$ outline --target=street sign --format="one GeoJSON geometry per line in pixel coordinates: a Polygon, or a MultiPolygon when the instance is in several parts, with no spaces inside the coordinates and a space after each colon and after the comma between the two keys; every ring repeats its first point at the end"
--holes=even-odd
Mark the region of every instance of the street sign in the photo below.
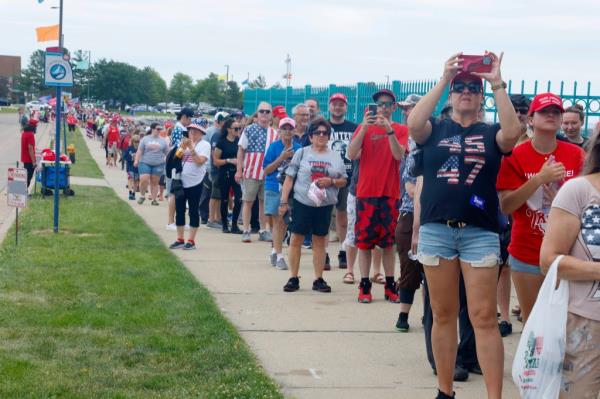
{"type": "Polygon", "coordinates": [[[68,87],[73,86],[73,76],[71,66],[69,62],[65,57],[62,52],[55,52],[47,51],[45,54],[45,65],[44,82],[46,86],[51,86],[68,87]]]}
{"type": "Polygon", "coordinates": [[[8,168],[7,200],[8,206],[19,208],[25,208],[27,205],[28,192],[27,183],[27,170],[24,168],[8,168]]]}

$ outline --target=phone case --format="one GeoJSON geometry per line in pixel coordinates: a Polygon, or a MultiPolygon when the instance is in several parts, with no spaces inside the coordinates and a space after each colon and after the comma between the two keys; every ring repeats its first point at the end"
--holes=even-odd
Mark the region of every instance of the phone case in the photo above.
{"type": "Polygon", "coordinates": [[[484,73],[491,72],[492,68],[492,60],[491,56],[485,55],[462,55],[463,62],[462,71],[465,72],[473,72],[484,73]]]}

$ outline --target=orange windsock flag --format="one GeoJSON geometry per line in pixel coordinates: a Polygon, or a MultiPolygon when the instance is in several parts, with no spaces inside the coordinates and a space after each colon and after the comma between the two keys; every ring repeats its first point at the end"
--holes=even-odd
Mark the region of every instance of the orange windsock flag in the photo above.
{"type": "Polygon", "coordinates": [[[50,41],[55,40],[59,40],[59,25],[53,25],[51,26],[40,27],[36,28],[37,41],[40,42],[50,41]]]}

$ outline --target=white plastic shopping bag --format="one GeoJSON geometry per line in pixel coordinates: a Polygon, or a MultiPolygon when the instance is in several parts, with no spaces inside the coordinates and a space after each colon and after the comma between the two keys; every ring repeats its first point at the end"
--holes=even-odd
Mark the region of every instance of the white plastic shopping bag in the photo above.
{"type": "Polygon", "coordinates": [[[315,206],[320,206],[327,198],[327,194],[325,189],[323,188],[319,188],[316,183],[317,182],[312,182],[309,188],[308,193],[308,197],[317,205],[315,206]]]}
{"type": "Polygon", "coordinates": [[[533,309],[524,327],[516,352],[512,368],[512,377],[519,390],[522,399],[558,399],[561,385],[563,364],[566,342],[566,328],[569,296],[568,281],[561,281],[556,289],[558,270],[558,264],[563,256],[557,257],[551,266],[540,289],[533,309]]]}

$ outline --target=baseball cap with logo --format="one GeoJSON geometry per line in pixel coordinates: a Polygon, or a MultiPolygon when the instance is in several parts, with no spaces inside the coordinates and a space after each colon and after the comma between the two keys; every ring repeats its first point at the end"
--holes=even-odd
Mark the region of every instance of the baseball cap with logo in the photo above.
{"type": "Polygon", "coordinates": [[[332,101],[338,100],[343,102],[348,105],[348,101],[346,96],[342,93],[335,93],[329,97],[329,103],[334,102],[332,101]]]}
{"type": "Polygon", "coordinates": [[[287,117],[286,117],[282,119],[281,120],[278,127],[281,128],[285,125],[289,125],[293,128],[295,129],[296,127],[296,123],[294,119],[287,117]]]}
{"type": "Polygon", "coordinates": [[[564,109],[562,99],[558,96],[552,93],[543,93],[536,95],[531,103],[529,110],[528,115],[531,116],[536,112],[542,109],[546,108],[550,106],[556,106],[560,109],[561,113],[564,113],[564,109]]]}
{"type": "Polygon", "coordinates": [[[272,114],[273,112],[273,117],[280,118],[285,118],[288,116],[286,110],[284,106],[279,105],[274,107],[273,106],[272,114]]]}
{"type": "Polygon", "coordinates": [[[415,94],[410,94],[404,99],[405,100],[398,103],[398,106],[404,109],[407,108],[414,106],[419,102],[422,97],[421,95],[415,94]]]}

